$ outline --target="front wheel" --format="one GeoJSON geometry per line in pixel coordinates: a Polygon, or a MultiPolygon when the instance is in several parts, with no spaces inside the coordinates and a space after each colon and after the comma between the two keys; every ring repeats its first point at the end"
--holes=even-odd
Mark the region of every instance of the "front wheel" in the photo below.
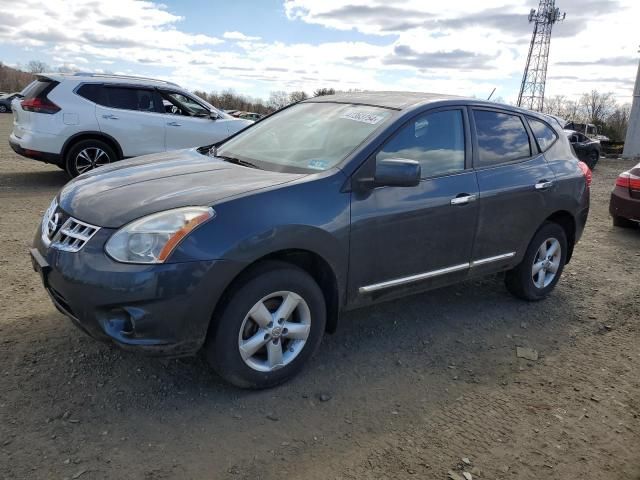
{"type": "Polygon", "coordinates": [[[515,296],[529,301],[535,301],[543,299],[553,290],[561,275],[566,261],[567,241],[564,229],[556,223],[545,223],[539,229],[534,236],[529,245],[522,261],[518,266],[506,274],[505,281],[507,289],[515,296]]]}
{"type": "Polygon", "coordinates": [[[600,156],[598,151],[596,150],[592,150],[589,154],[587,164],[592,171],[595,167],[598,162],[600,156]]]}
{"type": "Polygon", "coordinates": [[[8,111],[8,108],[4,105],[0,105],[0,113],[4,113],[8,111]]]}
{"type": "Polygon", "coordinates": [[[289,379],[299,372],[308,359],[315,353],[322,339],[326,322],[326,308],[323,293],[312,277],[304,271],[292,265],[279,262],[269,262],[261,267],[233,288],[233,292],[215,315],[205,346],[205,352],[208,362],[219,375],[235,386],[255,389],[272,387],[289,379]]]}

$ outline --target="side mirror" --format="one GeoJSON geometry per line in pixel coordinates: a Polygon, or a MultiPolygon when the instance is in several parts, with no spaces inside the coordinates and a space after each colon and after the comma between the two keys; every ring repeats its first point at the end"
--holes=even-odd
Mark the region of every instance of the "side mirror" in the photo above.
{"type": "Polygon", "coordinates": [[[420,165],[417,161],[400,158],[389,158],[391,159],[380,160],[376,162],[376,169],[374,177],[374,186],[390,186],[409,187],[418,185],[421,178],[421,169],[420,165]]]}
{"type": "Polygon", "coordinates": [[[210,119],[213,120],[217,120],[221,118],[221,117],[217,112],[213,111],[211,111],[209,115],[210,119]]]}

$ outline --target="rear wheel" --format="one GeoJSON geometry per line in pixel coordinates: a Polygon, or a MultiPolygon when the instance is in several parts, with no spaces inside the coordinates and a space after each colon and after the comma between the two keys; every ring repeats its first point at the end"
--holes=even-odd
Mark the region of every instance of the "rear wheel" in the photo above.
{"type": "Polygon", "coordinates": [[[638,224],[626,218],[622,217],[615,216],[614,218],[613,216],[613,227],[628,228],[636,228],[638,224]]]}
{"type": "Polygon", "coordinates": [[[506,274],[505,281],[507,289],[514,295],[525,300],[534,301],[543,299],[553,290],[561,275],[566,261],[567,241],[564,229],[556,223],[544,223],[536,233],[530,243],[522,261],[518,266],[506,274]]]}
{"type": "Polygon", "coordinates": [[[71,177],[75,177],[81,174],[117,160],[116,155],[112,147],[103,141],[95,139],[89,139],[80,141],[71,147],[67,153],[65,161],[66,170],[71,177]]]}
{"type": "Polygon", "coordinates": [[[305,363],[317,350],[324,332],[326,320],[325,300],[322,291],[312,277],[297,267],[282,262],[268,262],[239,284],[214,317],[205,347],[206,359],[218,374],[233,385],[243,388],[268,388],[284,382],[300,371],[305,363]]]}
{"type": "Polygon", "coordinates": [[[0,113],[4,113],[8,111],[7,107],[4,105],[0,105],[0,113]]]}

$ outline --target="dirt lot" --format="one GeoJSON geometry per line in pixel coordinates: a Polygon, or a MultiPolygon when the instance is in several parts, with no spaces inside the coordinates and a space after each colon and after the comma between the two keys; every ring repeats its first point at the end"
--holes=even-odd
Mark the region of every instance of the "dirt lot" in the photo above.
{"type": "Polygon", "coordinates": [[[67,178],[59,169],[15,156],[5,141],[10,130],[10,115],[0,116],[0,300],[0,478],[141,479],[189,478],[198,479],[337,479],[388,478],[445,479],[449,470],[462,474],[463,467],[477,479],[640,479],[640,288],[640,230],[613,229],[607,211],[609,192],[617,173],[631,164],[618,160],[601,160],[594,175],[592,211],[584,236],[555,293],[545,302],[530,304],[513,299],[504,289],[500,278],[489,278],[344,315],[338,334],[327,337],[314,361],[292,382],[270,391],[246,392],[227,387],[198,359],[164,360],[128,354],[88,338],[53,308],[30,265],[26,250],[44,209],[67,178]],[[541,353],[537,362],[516,358],[516,346],[533,347],[541,353]]]}

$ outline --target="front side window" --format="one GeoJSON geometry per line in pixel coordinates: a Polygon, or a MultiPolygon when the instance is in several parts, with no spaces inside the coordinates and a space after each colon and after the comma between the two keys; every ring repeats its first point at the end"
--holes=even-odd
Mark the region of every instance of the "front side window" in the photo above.
{"type": "Polygon", "coordinates": [[[163,98],[163,108],[166,113],[187,116],[209,116],[211,112],[194,100],[182,94],[174,92],[162,91],[161,94],[163,98]]]}
{"type": "Polygon", "coordinates": [[[391,139],[376,156],[377,161],[393,158],[398,158],[414,160],[420,163],[422,178],[434,177],[454,173],[464,170],[465,153],[464,128],[462,110],[450,110],[424,114],[411,121],[398,132],[391,139]]]}
{"type": "Polygon", "coordinates": [[[104,104],[108,107],[128,110],[132,110],[153,112],[157,112],[156,97],[152,90],[124,87],[106,87],[104,90],[104,104]]]}
{"type": "Polygon", "coordinates": [[[513,161],[531,156],[531,149],[527,132],[521,119],[518,115],[482,110],[473,110],[479,150],[479,167],[491,166],[513,161]]]}
{"type": "Polygon", "coordinates": [[[545,123],[539,120],[531,118],[527,118],[528,122],[531,129],[540,147],[543,152],[547,150],[555,141],[557,137],[556,133],[545,123]]]}
{"type": "Polygon", "coordinates": [[[391,110],[379,107],[350,104],[341,104],[325,102],[307,102],[294,105],[270,116],[225,143],[217,149],[216,155],[251,163],[266,170],[299,173],[310,173],[326,170],[335,166],[343,160],[375,131],[387,122],[392,114],[391,110]]]}

